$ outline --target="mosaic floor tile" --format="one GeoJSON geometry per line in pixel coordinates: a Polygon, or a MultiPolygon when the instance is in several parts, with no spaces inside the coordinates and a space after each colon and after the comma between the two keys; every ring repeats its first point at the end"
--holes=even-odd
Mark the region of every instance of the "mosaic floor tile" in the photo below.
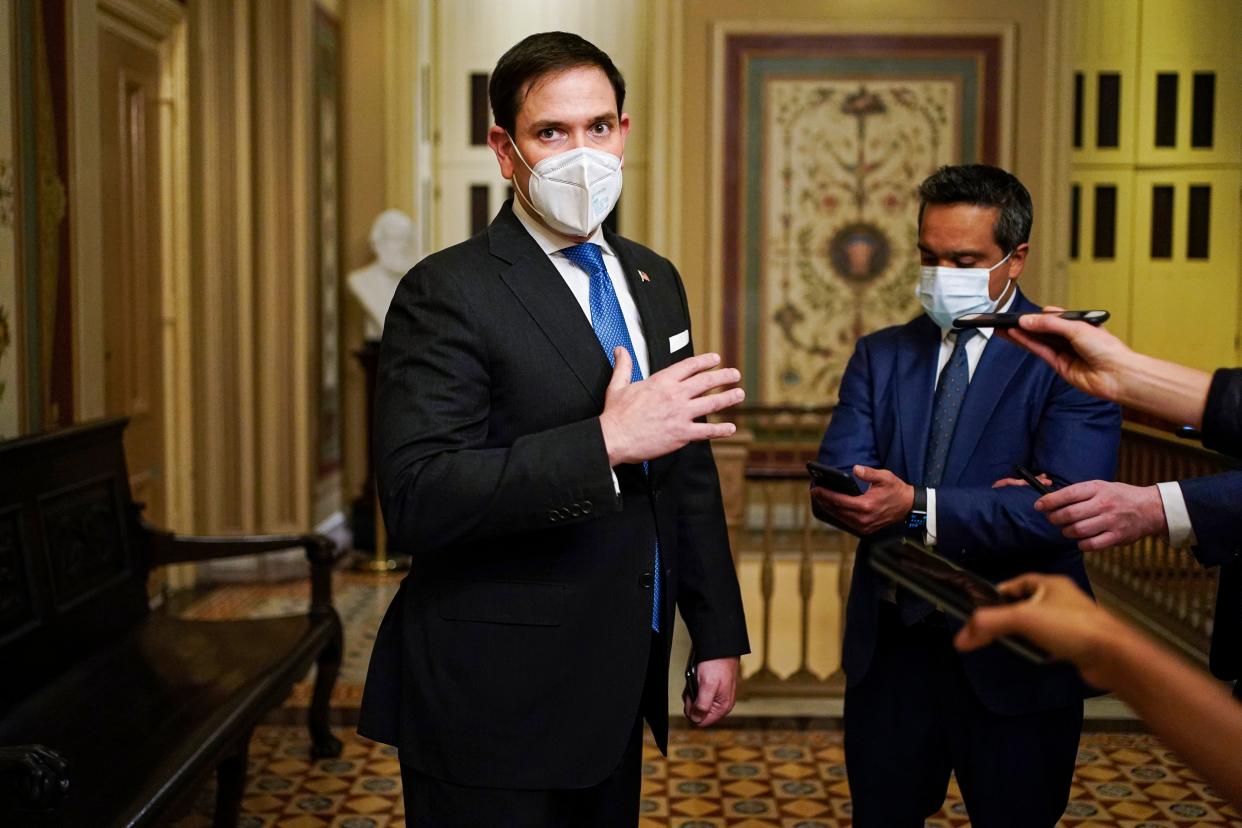
{"type": "MultiPolygon", "coordinates": [[[[670,735],[670,756],[666,760],[649,742],[645,748],[639,828],[845,828],[851,825],[848,784],[844,771],[841,732],[824,730],[720,730],[705,731],[674,730],[670,735]]],[[[240,828],[405,828],[398,763],[393,748],[373,743],[346,729],[339,732],[346,744],[341,758],[315,761],[309,759],[306,731],[300,727],[262,724],[255,732],[240,828]]],[[[1072,797],[1060,826],[1070,828],[1242,828],[1238,814],[1149,734],[1085,733],[1082,739],[1072,797]]],[[[956,785],[951,785],[943,808],[926,822],[935,828],[961,828],[970,824],[956,785]]],[[[210,824],[214,793],[204,789],[192,813],[176,824],[176,828],[201,828],[210,824]]]]}

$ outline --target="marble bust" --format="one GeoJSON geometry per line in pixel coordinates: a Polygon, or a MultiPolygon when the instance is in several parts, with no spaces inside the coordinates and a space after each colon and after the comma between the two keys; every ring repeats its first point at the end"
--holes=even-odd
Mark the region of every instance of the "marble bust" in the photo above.
{"type": "Polygon", "coordinates": [[[350,273],[347,280],[350,291],[362,306],[365,316],[365,339],[378,340],[382,335],[385,317],[400,280],[416,262],[415,247],[416,228],[412,219],[400,210],[388,209],[381,213],[373,224],[370,236],[370,244],[376,258],[371,264],[350,273]]]}

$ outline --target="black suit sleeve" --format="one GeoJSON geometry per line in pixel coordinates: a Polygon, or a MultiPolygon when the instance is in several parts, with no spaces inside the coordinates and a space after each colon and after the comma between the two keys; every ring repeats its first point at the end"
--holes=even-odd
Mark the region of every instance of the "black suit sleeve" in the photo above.
{"type": "Polygon", "coordinates": [[[1205,407],[1203,418],[1203,444],[1209,448],[1242,459],[1242,369],[1218,369],[1214,374],[1205,407]]]}
{"type": "Polygon", "coordinates": [[[477,315],[453,276],[423,262],[401,281],[386,319],[377,380],[374,440],[376,470],[386,524],[396,543],[422,551],[585,520],[620,508],[597,416],[521,437],[508,446],[486,446],[492,389],[487,344],[477,315]]]}
{"type": "MultiPolygon", "coordinates": [[[[678,606],[691,636],[697,661],[742,655],[750,652],[738,581],[730,548],[719,480],[709,441],[697,441],[683,447],[679,461],[678,546],[678,606]]],[[[691,327],[688,305],[680,277],[669,262],[675,277],[688,331],[691,327]]]]}
{"type": "Polygon", "coordinates": [[[1242,502],[1242,471],[1231,471],[1213,475],[1178,481],[1196,540],[1193,552],[1204,566],[1233,563],[1242,553],[1242,516],[1237,505],[1242,502]]]}

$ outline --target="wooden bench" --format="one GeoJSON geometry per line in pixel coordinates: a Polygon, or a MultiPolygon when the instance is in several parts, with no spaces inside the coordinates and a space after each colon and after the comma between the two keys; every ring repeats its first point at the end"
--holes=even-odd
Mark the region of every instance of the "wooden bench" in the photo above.
{"type": "Polygon", "coordinates": [[[312,757],[339,756],[341,745],[328,728],[329,701],[342,654],[342,628],[331,598],[331,572],[339,556],[331,540],[315,535],[214,538],[180,536],[146,525],[131,497],[122,442],[125,420],[115,419],[0,443],[0,734],[0,825],[88,827],[163,825],[182,811],[213,772],[217,775],[216,826],[235,826],[245,781],[248,746],[254,724],[283,701],[314,661],[318,664],[309,719],[312,757]],[[310,565],[311,597],[308,614],[293,617],[219,621],[186,620],[149,609],[147,578],[151,567],[296,548],[304,549],[310,565]]]}

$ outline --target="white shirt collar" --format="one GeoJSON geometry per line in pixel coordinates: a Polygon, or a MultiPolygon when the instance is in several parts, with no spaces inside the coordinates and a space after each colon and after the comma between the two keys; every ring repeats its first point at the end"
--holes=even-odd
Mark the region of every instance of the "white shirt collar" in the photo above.
{"type": "MultiPolygon", "coordinates": [[[[554,234],[531,215],[521,196],[517,194],[516,185],[514,185],[515,190],[512,205],[513,212],[523,226],[548,256],[558,255],[561,250],[574,245],[569,240],[554,234]]],[[[587,241],[599,245],[605,255],[616,256],[605,239],[602,226],[594,231],[587,241]]]]}
{"type": "MultiPolygon", "coordinates": [[[[1003,306],[996,309],[995,313],[1003,313],[1007,312],[1016,299],[1018,292],[1016,285],[1013,292],[1003,306]]],[[[984,343],[989,341],[995,330],[994,328],[978,328],[977,331],[983,338],[984,343]]],[[[941,329],[942,335],[942,342],[948,342],[951,334],[955,333],[954,328],[950,327],[941,329]]]]}

